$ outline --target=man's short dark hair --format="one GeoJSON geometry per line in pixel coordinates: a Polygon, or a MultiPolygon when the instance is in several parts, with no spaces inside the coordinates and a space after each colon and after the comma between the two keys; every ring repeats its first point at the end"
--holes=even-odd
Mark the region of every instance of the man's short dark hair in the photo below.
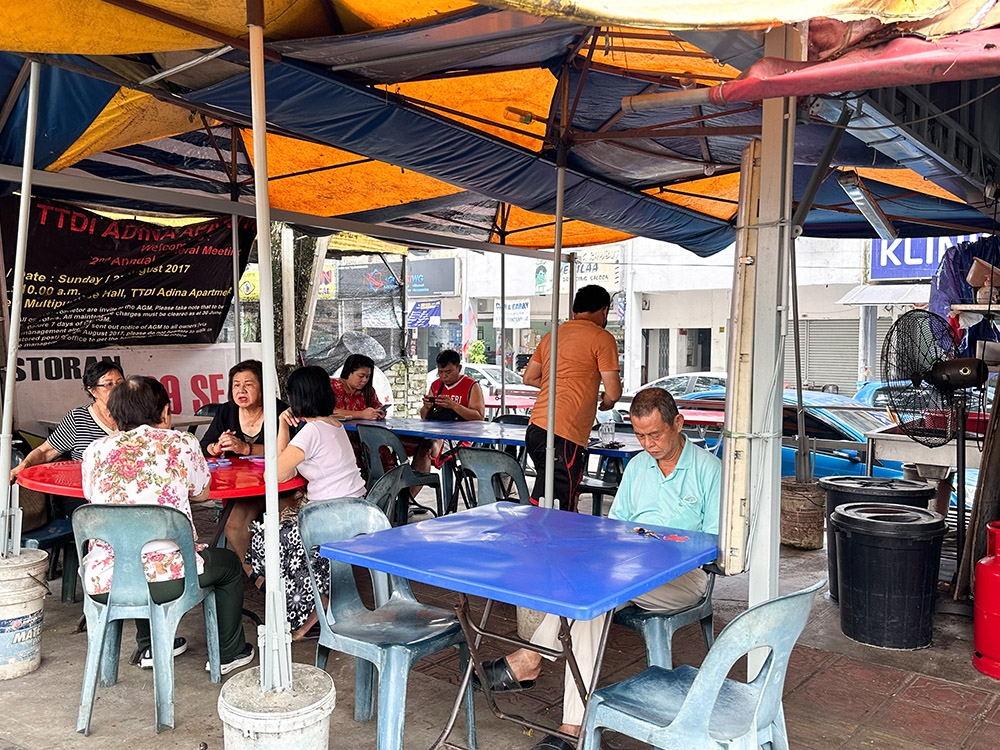
{"type": "Polygon", "coordinates": [[[322,417],[329,416],[333,413],[335,406],[335,398],[328,373],[320,366],[306,366],[297,369],[290,374],[287,385],[288,404],[295,416],[301,418],[322,417]]]}
{"type": "Polygon", "coordinates": [[[592,313],[597,312],[604,308],[610,307],[611,299],[609,292],[603,287],[596,285],[587,285],[579,289],[575,296],[572,311],[575,313],[592,313]]]}
{"type": "Polygon", "coordinates": [[[141,425],[155,426],[160,423],[164,409],[169,403],[169,396],[164,386],[157,379],[147,376],[130,376],[112,390],[108,400],[108,409],[119,430],[132,430],[141,425]]]}
{"type": "Polygon", "coordinates": [[[461,355],[455,350],[446,349],[441,351],[436,358],[436,364],[438,368],[450,365],[461,366],[461,355]]]}
{"type": "Polygon", "coordinates": [[[659,412],[664,422],[671,425],[679,413],[673,396],[667,390],[657,387],[652,387],[641,390],[633,397],[630,408],[631,417],[643,417],[648,416],[654,412],[659,412]]]}

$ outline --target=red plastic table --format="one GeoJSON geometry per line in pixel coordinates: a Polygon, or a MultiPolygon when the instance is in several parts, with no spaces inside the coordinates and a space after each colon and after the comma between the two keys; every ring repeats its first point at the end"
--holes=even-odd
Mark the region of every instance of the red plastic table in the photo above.
{"type": "MultiPolygon", "coordinates": [[[[223,500],[263,496],[265,491],[264,476],[264,461],[257,459],[234,459],[221,464],[216,461],[209,461],[211,476],[209,498],[223,500]]],[[[81,461],[58,461],[25,468],[17,477],[17,483],[26,488],[67,497],[83,498],[81,467],[81,461]]],[[[306,481],[297,475],[291,479],[278,485],[279,492],[297,489],[306,485],[306,481]]]]}
{"type": "Polygon", "coordinates": [[[724,411],[680,408],[678,410],[683,417],[685,425],[702,426],[716,426],[721,427],[724,425],[725,415],[724,411]]]}
{"type": "MultiPolygon", "coordinates": [[[[211,499],[226,500],[264,496],[265,492],[264,463],[260,456],[252,459],[210,460],[211,481],[209,495],[211,499]]],[[[27,467],[17,477],[18,484],[29,489],[61,496],[83,498],[81,461],[60,461],[27,467]]],[[[279,493],[304,487],[307,481],[297,475],[288,481],[279,483],[279,493]]],[[[232,506],[228,502],[218,523],[218,531],[210,544],[217,544],[229,512],[232,506]]]]}

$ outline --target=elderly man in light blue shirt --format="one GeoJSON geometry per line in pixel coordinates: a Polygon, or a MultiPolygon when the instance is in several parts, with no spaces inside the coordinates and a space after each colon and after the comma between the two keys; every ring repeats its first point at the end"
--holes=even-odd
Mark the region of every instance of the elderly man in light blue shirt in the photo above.
{"type": "MultiPolygon", "coordinates": [[[[608,517],[639,525],[662,526],[718,534],[721,491],[721,462],[717,457],[687,440],[682,433],[683,422],[672,396],[661,388],[650,388],[635,394],[630,409],[632,428],[644,451],[629,461],[608,517]]],[[[693,605],[706,594],[709,577],[700,567],[632,600],[639,606],[650,611],[673,611],[693,605]]],[[[543,657],[536,651],[520,649],[505,658],[483,663],[484,671],[492,689],[499,692],[531,689],[539,673],[543,657]]],[[[573,649],[585,683],[589,684],[597,658],[603,617],[577,622],[572,627],[573,649]]],[[[560,732],[578,737],[585,707],[567,665],[564,687],[563,721],[560,732]]],[[[559,617],[547,614],[531,638],[532,643],[558,650],[559,617]]],[[[556,735],[546,735],[534,746],[534,750],[573,750],[570,743],[556,735]]]]}

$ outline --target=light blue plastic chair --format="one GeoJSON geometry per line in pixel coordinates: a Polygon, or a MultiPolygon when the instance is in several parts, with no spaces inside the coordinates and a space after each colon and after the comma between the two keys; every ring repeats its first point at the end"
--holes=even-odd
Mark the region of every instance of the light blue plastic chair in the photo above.
{"type": "MultiPolygon", "coordinates": [[[[376,610],[367,609],[360,598],[351,565],[330,559],[330,596],[328,606],[319,616],[320,632],[315,665],[325,670],[330,650],[335,650],[355,657],[355,721],[371,721],[377,692],[377,750],[400,750],[403,745],[406,691],[410,669],[421,658],[453,646],[459,646],[461,669],[465,671],[469,658],[465,638],[454,612],[421,604],[414,598],[408,580],[371,570],[376,610]]],[[[345,498],[306,504],[299,513],[298,522],[316,600],[321,602],[312,551],[319,545],[389,528],[389,522],[383,512],[364,499],[345,498]]],[[[468,749],[476,750],[475,716],[471,679],[465,692],[468,749]]]]}
{"type": "Polygon", "coordinates": [[[586,712],[579,750],[598,750],[602,730],[610,729],[665,750],[754,750],[765,744],[774,750],[789,750],[781,700],[787,665],[793,647],[807,621],[814,595],[826,582],[821,582],[801,591],[762,603],[740,614],[721,632],[700,668],[682,666],[672,671],[655,665],[633,677],[597,691],[592,695],[586,712]],[[749,684],[727,679],[726,675],[739,658],[757,648],[769,649],[764,665],[757,677],[749,684]]]}
{"type": "Polygon", "coordinates": [[[457,450],[462,478],[468,478],[470,474],[478,478],[478,494],[472,491],[471,481],[468,488],[477,505],[512,499],[510,489],[516,490],[518,503],[528,504],[530,496],[522,467],[516,458],[505,452],[491,449],[463,448],[457,450]]]}
{"type": "Polygon", "coordinates": [[[408,519],[407,514],[411,494],[403,491],[415,486],[423,486],[418,476],[408,464],[401,464],[381,476],[374,484],[366,495],[366,499],[383,511],[393,527],[407,524],[408,519]]]}
{"type": "MultiPolygon", "coordinates": [[[[374,425],[362,425],[358,424],[357,433],[362,445],[368,473],[368,482],[369,490],[386,473],[381,461],[381,448],[385,447],[393,454],[398,465],[409,465],[405,449],[399,437],[388,428],[374,425]]],[[[412,486],[431,486],[435,489],[437,504],[437,515],[444,515],[444,501],[440,477],[433,473],[418,472],[414,470],[413,475],[415,482],[412,486]]]]}
{"type": "Polygon", "coordinates": [[[115,555],[112,587],[105,605],[85,593],[83,603],[87,626],[88,645],[77,728],[78,733],[89,734],[98,677],[103,688],[117,683],[123,619],[150,619],[156,727],[157,732],[174,726],[174,682],[173,645],[178,623],[184,614],[201,602],[204,606],[211,681],[217,683],[221,680],[218,624],[214,589],[199,586],[191,521],[183,512],[169,507],[145,505],[85,505],[76,509],[71,517],[80,561],[87,554],[90,540],[99,539],[110,545],[115,555]],[[142,546],[154,540],[171,540],[181,549],[185,572],[183,593],[178,598],[162,604],[155,604],[150,597],[141,557],[142,546]]]}
{"type": "Polygon", "coordinates": [[[700,623],[707,650],[711,648],[714,642],[712,595],[716,575],[709,571],[709,579],[705,595],[699,601],[687,608],[670,612],[655,612],[644,609],[636,605],[629,605],[614,613],[614,623],[638,631],[644,639],[647,657],[647,666],[658,666],[672,670],[672,639],[674,632],[682,627],[696,622],[700,623]]]}

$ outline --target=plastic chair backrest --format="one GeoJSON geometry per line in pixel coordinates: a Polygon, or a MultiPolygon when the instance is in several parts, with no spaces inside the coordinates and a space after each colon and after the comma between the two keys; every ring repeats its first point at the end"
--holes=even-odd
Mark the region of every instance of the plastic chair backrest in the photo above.
{"type": "Polygon", "coordinates": [[[116,607],[139,607],[148,609],[149,592],[141,556],[142,548],[153,540],[170,540],[180,548],[184,564],[184,591],[179,598],[170,602],[171,607],[189,608],[202,599],[203,594],[199,586],[191,520],[182,512],[174,508],[150,505],[84,505],[73,511],[72,522],[79,558],[83,560],[89,549],[88,540],[98,539],[107,543],[114,552],[114,575],[107,606],[116,607]]]}
{"type": "Polygon", "coordinates": [[[472,472],[479,481],[479,492],[478,503],[482,504],[509,499],[509,495],[500,479],[505,476],[511,478],[520,504],[528,504],[530,495],[522,468],[517,459],[504,452],[491,449],[459,448],[457,452],[459,462],[463,471],[472,472]],[[488,493],[485,488],[491,488],[488,493]]]}
{"type": "Polygon", "coordinates": [[[385,474],[379,449],[385,445],[395,456],[396,461],[400,465],[408,463],[404,446],[398,436],[387,428],[373,425],[358,425],[357,432],[363,447],[364,455],[368,470],[369,482],[374,483],[385,474]]]}
{"type": "MultiPolygon", "coordinates": [[[[322,544],[349,539],[359,535],[390,528],[390,524],[384,513],[366,500],[358,498],[343,498],[332,500],[308,502],[298,513],[298,525],[317,602],[321,601],[319,592],[315,587],[316,572],[314,568],[312,550],[322,544]]],[[[366,610],[358,592],[352,567],[349,563],[329,559],[330,593],[326,616],[331,623],[347,620],[366,610]]],[[[392,596],[413,599],[409,581],[371,569],[376,608],[382,606],[392,596]]]]}
{"type": "Polygon", "coordinates": [[[221,403],[211,402],[203,405],[195,412],[195,416],[204,417],[215,417],[216,414],[221,407],[221,403]]]}
{"type": "Polygon", "coordinates": [[[807,621],[815,593],[826,584],[821,581],[803,590],[761,603],[739,614],[720,633],[701,666],[671,726],[686,727],[696,736],[707,736],[713,707],[731,668],[743,655],[759,648],[767,648],[769,653],[757,677],[749,684],[757,689],[757,704],[754,708],[755,726],[764,728],[774,721],[780,708],[784,681],[792,649],[807,621]]]}
{"type": "Polygon", "coordinates": [[[403,464],[382,475],[374,484],[366,495],[366,500],[382,510],[393,526],[404,525],[407,519],[405,514],[409,504],[399,502],[400,493],[409,488],[422,485],[412,468],[407,464],[403,464]]]}
{"type": "Polygon", "coordinates": [[[493,418],[492,421],[496,423],[516,425],[525,426],[529,424],[530,416],[521,414],[502,414],[493,418]]]}

